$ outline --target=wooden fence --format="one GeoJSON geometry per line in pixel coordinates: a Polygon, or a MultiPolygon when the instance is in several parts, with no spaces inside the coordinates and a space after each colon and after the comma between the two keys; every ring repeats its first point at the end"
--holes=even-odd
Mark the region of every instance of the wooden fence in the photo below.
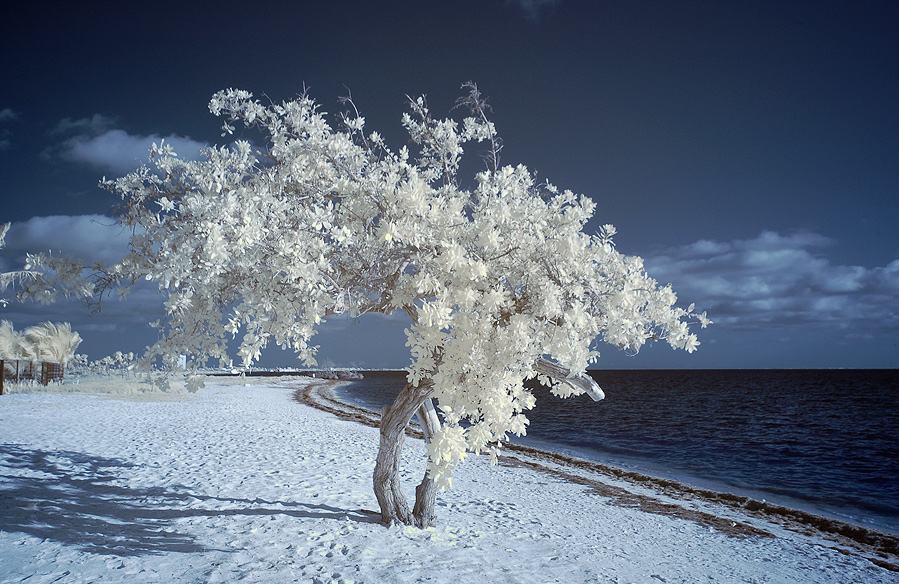
{"type": "Polygon", "coordinates": [[[46,385],[53,381],[62,381],[64,376],[64,365],[57,363],[41,362],[41,366],[39,375],[34,362],[29,361],[7,360],[0,359],[0,395],[6,394],[4,384],[7,377],[6,365],[9,364],[11,369],[9,377],[17,382],[23,380],[38,380],[41,384],[46,385]],[[12,371],[13,367],[12,362],[15,362],[14,372],[12,371]]]}

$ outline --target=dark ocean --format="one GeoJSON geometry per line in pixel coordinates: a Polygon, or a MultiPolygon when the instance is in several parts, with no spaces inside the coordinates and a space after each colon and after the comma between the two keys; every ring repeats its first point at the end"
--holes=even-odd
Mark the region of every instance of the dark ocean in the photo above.
{"type": "MultiPolygon", "coordinates": [[[[634,470],[714,490],[742,494],[899,534],[899,370],[617,370],[590,372],[606,393],[606,399],[595,403],[585,396],[564,400],[553,397],[545,388],[536,387],[537,406],[527,414],[531,422],[526,436],[516,442],[634,470]]],[[[375,409],[390,404],[405,382],[403,372],[372,371],[341,389],[338,394],[344,400],[375,409]]]]}

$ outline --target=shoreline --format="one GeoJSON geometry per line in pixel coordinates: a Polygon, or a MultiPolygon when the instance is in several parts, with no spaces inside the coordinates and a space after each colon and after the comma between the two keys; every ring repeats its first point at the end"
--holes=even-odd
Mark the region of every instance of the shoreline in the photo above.
{"type": "MultiPolygon", "coordinates": [[[[899,378],[891,373],[872,371],[791,371],[743,370],[633,371],[591,370],[590,374],[611,396],[599,402],[579,397],[570,402],[554,398],[548,389],[530,381],[526,385],[537,401],[527,413],[527,436],[509,436],[509,441],[714,491],[735,494],[899,536],[899,458],[891,456],[899,439],[895,422],[899,378]]],[[[404,371],[367,374],[362,382],[338,388],[338,399],[376,410],[391,403],[404,382],[404,371]]]]}
{"type": "MultiPolygon", "coordinates": [[[[732,537],[777,537],[774,527],[809,537],[826,540],[831,547],[843,553],[858,555],[878,566],[899,573],[899,536],[808,512],[743,496],[694,487],[678,482],[542,449],[506,442],[498,465],[528,468],[552,475],[563,480],[588,487],[592,493],[611,499],[617,505],[636,508],[645,512],[684,518],[732,537]],[[753,525],[760,522],[769,525],[753,525]]],[[[334,390],[346,381],[320,380],[295,389],[294,397],[298,402],[332,414],[340,418],[378,428],[381,414],[373,410],[341,401],[334,390]]],[[[407,436],[424,439],[414,420],[406,430],[407,436]]]]}

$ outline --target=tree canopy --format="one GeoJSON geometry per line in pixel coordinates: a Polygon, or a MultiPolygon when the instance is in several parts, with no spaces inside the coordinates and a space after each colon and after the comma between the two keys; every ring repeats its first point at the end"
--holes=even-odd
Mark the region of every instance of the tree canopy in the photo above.
{"type": "Polygon", "coordinates": [[[598,360],[600,343],[635,353],[648,342],[660,340],[691,353],[700,344],[689,326],[710,324],[705,314],[678,305],[675,293],[646,274],[641,257],[622,255],[614,245],[615,227],[605,223],[593,234],[585,232],[596,208],[591,199],[540,181],[526,166],[500,165],[501,140],[487,114],[490,108],[473,83],[456,105],[468,112],[460,121],[433,117],[424,98],[409,99],[409,111],[401,119],[413,146],[392,150],[378,132],[369,132],[350,97],[340,100],[345,107],[334,126],[306,93],[280,104],[259,102],[247,91],[229,89],[213,95],[208,109],[224,119],[222,136],[257,129],[263,144],[240,140],[205,149],[203,160],[184,160],[165,142],[152,145],[148,164],[123,177],[100,182],[123,199],[120,221],[132,231],[128,255],[111,267],[97,266],[87,279],[78,260],[29,254],[26,274],[7,274],[2,281],[25,280],[19,297],[49,301],[57,296],[115,293],[124,298],[137,280],[153,280],[166,299],[164,316],[155,324],[161,335],[146,357],[174,366],[182,354],[200,365],[210,358],[229,364],[228,341],[240,337],[238,355],[247,369],[270,343],[292,349],[305,364],[314,366],[317,347],[311,342],[320,324],[332,315],[406,312],[411,322],[405,332],[410,353],[406,388],[384,414],[374,480],[384,522],[432,524],[434,488],[450,486],[454,467],[469,452],[488,454],[494,461],[510,434],[524,435],[535,398],[524,382],[536,377],[561,398],[600,390],[584,372],[598,360]],[[403,430],[417,411],[424,424],[428,443],[428,468],[410,514],[397,477],[403,430]],[[458,177],[463,148],[479,142],[485,165],[467,188],[458,177]],[[443,421],[434,414],[432,399],[437,402],[443,421]]]}
{"type": "Polygon", "coordinates": [[[350,99],[336,129],[307,94],[279,104],[264,104],[245,91],[225,90],[212,97],[208,108],[224,120],[224,136],[233,133],[237,124],[261,130],[264,147],[242,140],[206,149],[203,161],[183,160],[165,143],[153,144],[149,166],[101,185],[121,195],[126,206],[121,221],[133,230],[130,254],[107,272],[102,288],[140,279],[154,280],[167,296],[160,340],[150,352],[170,362],[180,354],[215,358],[226,364],[228,336],[240,336],[239,355],[247,368],[270,342],[290,348],[307,364],[315,364],[316,347],[311,342],[318,326],[332,314],[404,311],[412,318],[406,334],[411,356],[407,379],[436,399],[445,421],[429,444],[431,476],[441,485],[449,485],[453,467],[468,451],[495,455],[508,434],[524,434],[534,398],[522,381],[539,375],[562,398],[583,391],[565,380],[582,374],[597,358],[600,341],[635,353],[648,341],[663,340],[675,348],[692,352],[699,344],[688,323],[710,323],[706,316],[676,305],[675,292],[646,275],[641,258],[620,254],[613,243],[614,227],[606,223],[594,234],[584,233],[596,207],[591,199],[537,180],[525,166],[499,166],[501,144],[484,99],[473,84],[465,84],[468,94],[458,102],[470,113],[460,121],[433,118],[424,98],[411,99],[402,121],[414,146],[392,151],[377,132],[369,132],[350,99]],[[475,142],[486,145],[486,164],[469,190],[461,187],[457,175],[464,145],[475,142]],[[537,371],[542,359],[568,374],[552,379],[537,371]]]}

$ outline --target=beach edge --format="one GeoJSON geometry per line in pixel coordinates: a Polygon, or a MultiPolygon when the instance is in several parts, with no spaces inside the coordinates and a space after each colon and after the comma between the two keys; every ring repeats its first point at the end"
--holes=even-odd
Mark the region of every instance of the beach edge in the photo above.
{"type": "MultiPolygon", "coordinates": [[[[498,464],[525,467],[588,487],[595,494],[609,498],[617,505],[634,507],[646,512],[683,518],[721,532],[732,537],[778,537],[767,529],[714,512],[708,507],[721,507],[750,519],[757,519],[803,536],[825,540],[837,551],[860,556],[882,568],[899,573],[899,536],[842,521],[732,493],[723,493],[571,456],[519,444],[505,443],[498,464]],[[634,487],[630,489],[588,476],[595,475],[634,487]]],[[[340,400],[335,390],[349,381],[321,379],[299,385],[285,381],[293,390],[293,397],[297,402],[332,414],[342,419],[377,428],[381,422],[379,412],[340,400]]],[[[413,421],[406,430],[407,435],[423,440],[423,433],[413,421]]]]}

